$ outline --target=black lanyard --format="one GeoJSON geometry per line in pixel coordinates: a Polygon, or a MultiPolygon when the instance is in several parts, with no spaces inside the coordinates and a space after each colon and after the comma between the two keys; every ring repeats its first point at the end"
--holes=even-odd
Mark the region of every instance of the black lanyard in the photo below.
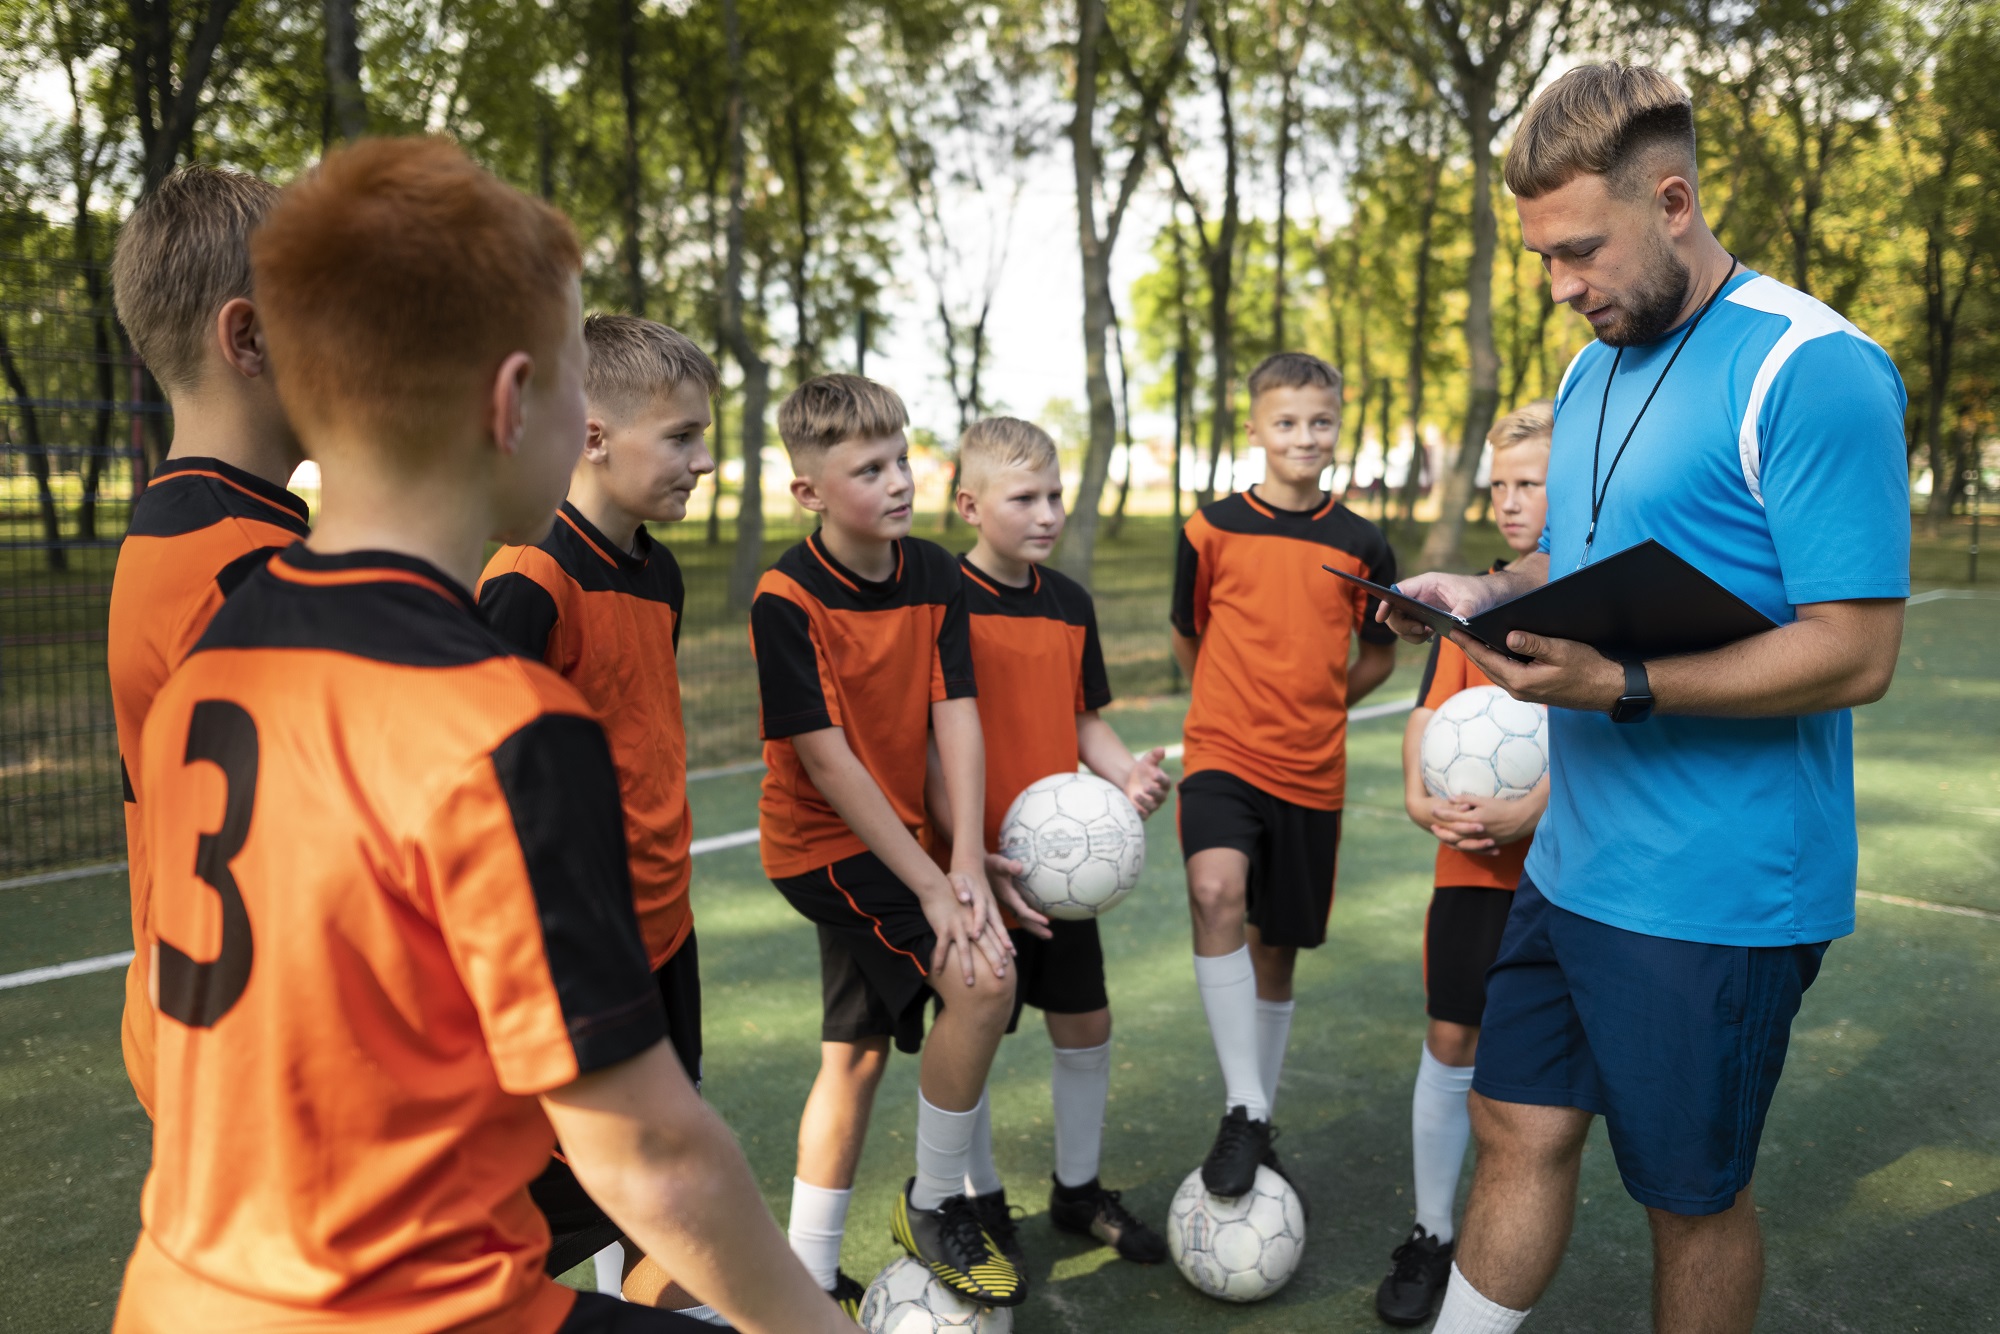
{"type": "Polygon", "coordinates": [[[1607,377],[1600,408],[1600,418],[1593,449],[1590,521],[1578,569],[1588,561],[1600,517],[1615,471],[1639,425],[1679,356],[1702,320],[1736,272],[1738,262],[1732,254],[1732,266],[1722,283],[1715,288],[1691,321],[1619,446],[1604,477],[1601,492],[1597,483],[1602,438],[1611,388],[1622,359],[1623,346],[1618,349],[1607,377]]]}

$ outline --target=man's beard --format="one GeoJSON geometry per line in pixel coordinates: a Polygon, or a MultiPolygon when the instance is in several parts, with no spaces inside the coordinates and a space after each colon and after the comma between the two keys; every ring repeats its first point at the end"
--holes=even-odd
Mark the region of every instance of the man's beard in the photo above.
{"type": "Polygon", "coordinates": [[[1668,244],[1656,237],[1654,261],[1641,285],[1630,296],[1620,300],[1624,318],[1598,333],[1598,340],[1613,347],[1639,346],[1655,341],[1674,327],[1689,295],[1690,270],[1668,244]]]}

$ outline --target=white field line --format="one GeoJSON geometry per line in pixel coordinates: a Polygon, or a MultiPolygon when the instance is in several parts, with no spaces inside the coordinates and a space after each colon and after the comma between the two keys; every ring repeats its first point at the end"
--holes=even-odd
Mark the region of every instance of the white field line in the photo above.
{"type": "MultiPolygon", "coordinates": [[[[117,953],[0,975],[0,991],[59,979],[122,968],[133,958],[131,950],[117,953]]],[[[758,841],[758,831],[755,827],[694,840],[689,851],[695,856],[749,845],[758,841]]],[[[124,869],[123,862],[1,882],[0,889],[80,878],[124,869]]],[[[1409,711],[1415,700],[1401,700],[1357,709],[1350,717],[1357,722],[1409,711]]],[[[700,777],[716,777],[728,773],[748,773],[763,768],[760,762],[690,773],[690,782],[700,777]]],[[[1178,759],[1183,749],[1178,745],[1168,748],[1167,759],[1178,759]]]]}
{"type": "Polygon", "coordinates": [[[2000,912],[1960,905],[1946,904],[1865,890],[1857,890],[1857,897],[1890,905],[1935,912],[2000,923],[2000,912]]]}
{"type": "Polygon", "coordinates": [[[2000,594],[1983,590],[1973,590],[1949,588],[1939,588],[1912,595],[1906,601],[1906,606],[1917,606],[1940,600],[1989,600],[2000,598],[2000,594]]]}
{"type": "Polygon", "coordinates": [[[32,875],[0,881],[0,891],[55,883],[125,871],[127,864],[124,860],[108,863],[32,875]]]}

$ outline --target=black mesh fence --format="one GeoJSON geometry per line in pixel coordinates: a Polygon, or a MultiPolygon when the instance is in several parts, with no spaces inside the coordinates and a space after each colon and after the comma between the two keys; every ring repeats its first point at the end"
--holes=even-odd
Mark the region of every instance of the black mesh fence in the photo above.
{"type": "MultiPolygon", "coordinates": [[[[119,762],[105,667],[106,623],[111,580],[132,504],[172,436],[167,410],[114,320],[104,268],[78,259],[73,234],[39,219],[0,217],[0,633],[0,880],[64,868],[116,862],[124,856],[119,762]]],[[[756,680],[744,613],[730,610],[725,596],[736,533],[727,515],[713,527],[705,520],[711,496],[705,483],[686,523],[655,529],[684,567],[688,596],[679,655],[691,764],[696,770],[753,762],[758,754],[756,680]]],[[[1177,685],[1164,640],[1175,527],[1166,517],[1134,515],[1115,536],[1101,536],[1095,579],[1099,619],[1114,689],[1124,696],[1164,691],[1177,685]]],[[[809,531],[808,516],[786,503],[767,519],[766,565],[809,531]]],[[[918,517],[917,533],[959,551],[970,546],[970,533],[931,514],[918,517]]],[[[786,464],[774,453],[764,471],[783,477],[786,464]]]]}
{"type": "Polygon", "coordinates": [[[132,502],[168,434],[163,407],[117,328],[102,267],[77,260],[72,233],[31,218],[0,219],[0,375],[5,375],[0,407],[0,876],[122,858],[123,835],[117,750],[105,670],[105,625],[112,572],[132,502]]]}

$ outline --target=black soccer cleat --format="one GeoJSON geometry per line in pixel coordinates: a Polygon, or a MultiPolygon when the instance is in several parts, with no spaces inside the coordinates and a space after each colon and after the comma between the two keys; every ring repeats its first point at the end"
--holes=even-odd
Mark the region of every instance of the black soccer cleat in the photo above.
{"type": "MultiPolygon", "coordinates": [[[[1297,1180],[1283,1167],[1275,1148],[1266,1150],[1262,1165],[1275,1173],[1288,1184],[1299,1199],[1303,1216],[1306,1222],[1311,1222],[1312,1210],[1310,1197],[1297,1180]]],[[[1278,1137],[1275,1128],[1272,1133],[1273,1141],[1278,1137]]]]}
{"type": "Polygon", "coordinates": [[[1027,1260],[1021,1242],[1014,1209],[1009,1206],[1004,1188],[989,1194],[970,1196],[971,1203],[982,1227],[1021,1274],[1027,1273],[1027,1260]]]}
{"type": "Polygon", "coordinates": [[[837,1270],[835,1285],[828,1291],[828,1295],[849,1319],[858,1321],[860,1309],[866,1292],[865,1287],[843,1270],[837,1270]]]}
{"type": "Polygon", "coordinates": [[[1103,1188],[1096,1178],[1082,1187],[1069,1188],[1055,1182],[1050,1197],[1050,1220],[1057,1229],[1074,1234],[1091,1236],[1113,1248],[1120,1258],[1142,1264],[1158,1264],[1169,1254],[1164,1238],[1122,1206],[1120,1192],[1103,1188]]]}
{"type": "Polygon", "coordinates": [[[944,1286],[980,1305],[1009,1308],[1025,1300],[1026,1287],[1023,1275],[982,1226],[973,1203],[963,1194],[949,1196],[934,1210],[919,1210],[909,1203],[912,1177],[898,1197],[892,1213],[892,1236],[908,1254],[925,1264],[944,1286]]]}
{"type": "Polygon", "coordinates": [[[1441,1306],[1448,1285],[1455,1249],[1454,1242],[1440,1242],[1419,1225],[1415,1225],[1407,1240],[1392,1253],[1392,1270],[1379,1285],[1376,1296],[1376,1309],[1381,1320],[1393,1326],[1413,1328],[1431,1319],[1441,1306]]]}
{"type": "Polygon", "coordinates": [[[1269,1157],[1273,1135],[1270,1121],[1251,1121],[1244,1106],[1232,1107],[1222,1120],[1216,1138],[1201,1168],[1204,1187],[1210,1193],[1220,1197],[1234,1199],[1247,1193],[1254,1187],[1256,1170],[1269,1157]]]}

